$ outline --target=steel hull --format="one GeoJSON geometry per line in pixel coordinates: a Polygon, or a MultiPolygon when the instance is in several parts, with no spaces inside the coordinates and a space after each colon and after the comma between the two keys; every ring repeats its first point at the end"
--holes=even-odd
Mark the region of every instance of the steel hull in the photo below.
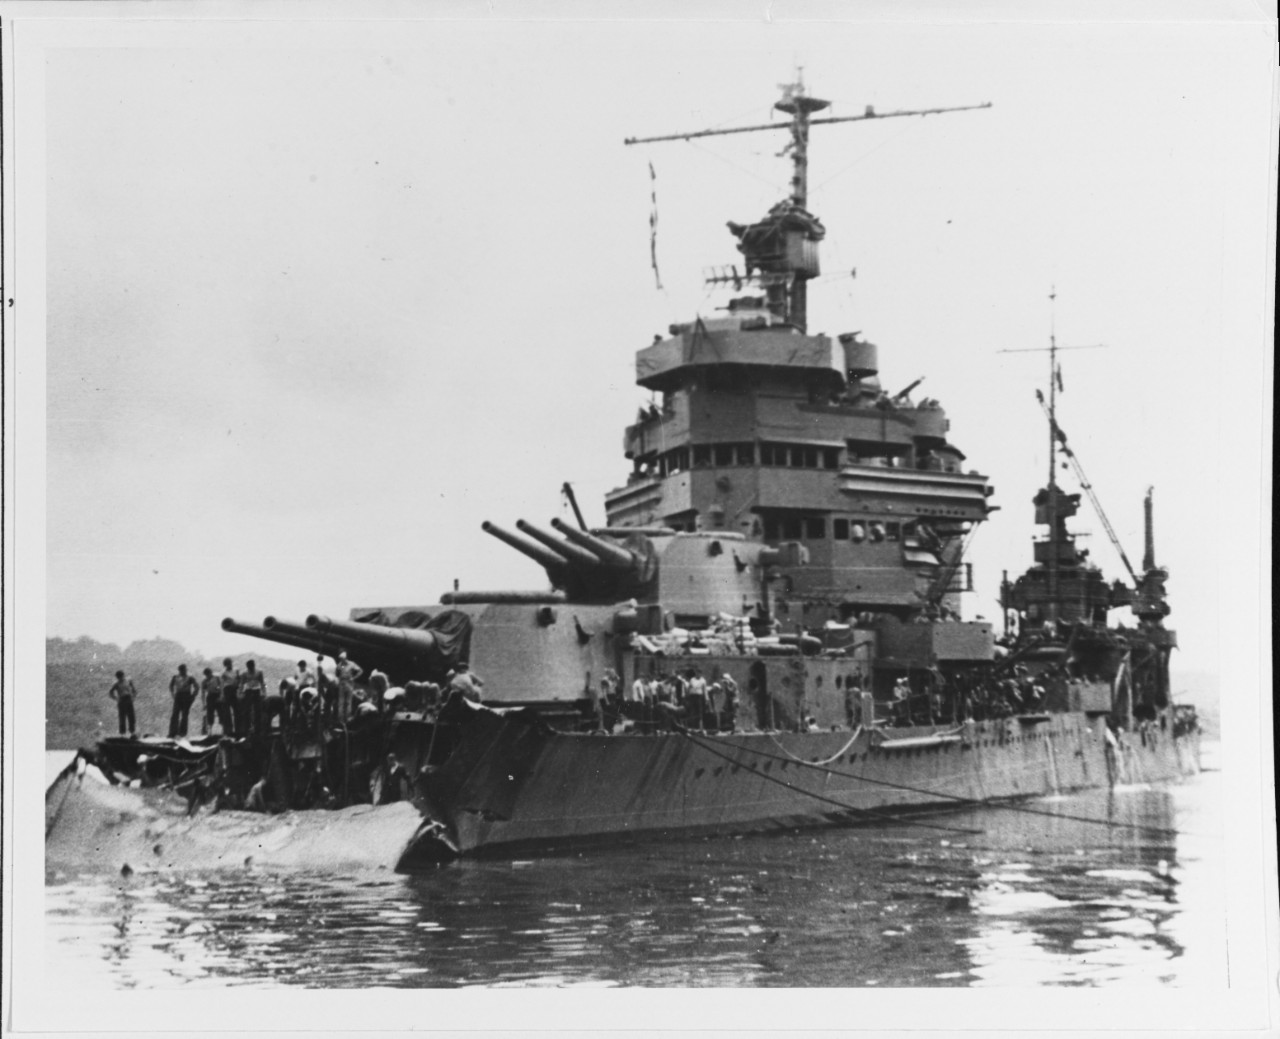
{"type": "MultiPolygon", "coordinates": [[[[1065,712],[1022,721],[1016,718],[945,727],[846,732],[623,735],[589,735],[555,732],[520,719],[481,720],[427,787],[428,813],[451,853],[504,854],[525,848],[605,842],[704,832],[738,832],[855,822],[880,822],[902,814],[1123,784],[1169,782],[1199,771],[1199,736],[1194,732],[1174,737],[1168,723],[1137,731],[1109,735],[1104,718],[1065,712]]],[[[436,854],[426,846],[410,850],[404,864],[436,854]]]]}

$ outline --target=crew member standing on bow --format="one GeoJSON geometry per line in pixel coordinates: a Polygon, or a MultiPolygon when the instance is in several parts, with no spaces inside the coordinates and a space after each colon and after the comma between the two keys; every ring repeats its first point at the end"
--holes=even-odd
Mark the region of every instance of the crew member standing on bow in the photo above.
{"type": "Polygon", "coordinates": [[[261,728],[261,712],[266,690],[264,674],[256,669],[255,660],[248,660],[245,665],[246,669],[241,675],[236,703],[236,736],[241,737],[256,734],[261,728]]]}
{"type": "Polygon", "coordinates": [[[202,734],[208,735],[216,718],[217,720],[222,686],[221,679],[214,674],[211,668],[206,667],[203,672],[203,678],[201,682],[202,714],[202,734]]]}
{"type": "Polygon", "coordinates": [[[172,707],[168,738],[186,737],[188,733],[188,724],[190,707],[195,701],[199,692],[199,684],[194,677],[188,674],[186,664],[179,664],[178,673],[172,677],[169,686],[172,702],[172,707]]]}
{"type": "Polygon", "coordinates": [[[134,707],[134,700],[136,696],[136,690],[132,681],[122,670],[115,673],[116,680],[110,688],[108,694],[110,698],[116,701],[120,735],[136,736],[136,721],[134,707]]]}
{"type": "Polygon", "coordinates": [[[235,724],[235,706],[238,698],[239,674],[235,669],[231,658],[225,658],[223,662],[223,670],[219,678],[221,689],[218,705],[218,719],[224,736],[231,737],[237,736],[235,724]]]}
{"type": "Polygon", "coordinates": [[[316,674],[310,669],[305,659],[297,661],[297,670],[293,676],[299,690],[310,688],[315,688],[317,684],[316,674]]]}
{"type": "Polygon", "coordinates": [[[346,651],[341,651],[338,655],[335,669],[339,700],[339,716],[343,721],[349,717],[356,682],[362,677],[363,671],[359,666],[349,659],[346,651]]]}

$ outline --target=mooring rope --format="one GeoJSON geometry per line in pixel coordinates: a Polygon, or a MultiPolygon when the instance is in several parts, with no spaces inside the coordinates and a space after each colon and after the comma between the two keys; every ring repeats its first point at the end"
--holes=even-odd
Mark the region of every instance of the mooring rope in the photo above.
{"type": "MultiPolygon", "coordinates": [[[[792,791],[838,807],[844,810],[885,822],[890,822],[948,832],[970,835],[981,835],[984,831],[980,830],[926,823],[896,815],[889,814],[872,809],[860,808],[794,785],[784,780],[761,771],[726,754],[698,739],[687,729],[680,727],[678,731],[709,752],[762,778],[778,784],[792,791]]],[[[748,749],[735,745],[735,749],[748,749]]]]}
{"type": "MultiPolygon", "coordinates": [[[[859,725],[854,731],[852,736],[844,746],[832,756],[821,761],[815,761],[810,764],[826,765],[840,758],[856,741],[863,731],[863,726],[859,725]]],[[[785,754],[793,760],[798,762],[809,763],[794,755],[778,742],[773,734],[769,733],[769,739],[785,754]]]]}
{"type": "MultiPolygon", "coordinates": [[[[734,744],[735,748],[758,756],[780,761],[793,760],[796,764],[831,775],[944,800],[957,802],[976,807],[984,806],[984,802],[977,801],[972,798],[868,777],[826,767],[822,764],[810,762],[790,755],[786,758],[755,748],[734,744]]],[[[1177,837],[1179,830],[1034,808],[1029,806],[1002,803],[988,806],[1025,814],[1090,823],[1112,827],[1121,827],[1164,837],[1177,837]]],[[[712,753],[719,753],[688,731],[681,728],[682,733],[712,753]]]]}

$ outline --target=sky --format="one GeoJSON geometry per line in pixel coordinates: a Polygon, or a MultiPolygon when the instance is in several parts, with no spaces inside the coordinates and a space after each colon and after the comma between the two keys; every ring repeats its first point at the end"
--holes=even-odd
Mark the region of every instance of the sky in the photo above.
{"type": "MultiPolygon", "coordinates": [[[[814,128],[810,204],[826,225],[822,279],[811,291],[811,332],[860,331],[879,346],[883,383],[940,399],[968,466],[991,477],[999,507],[971,548],[978,588],[965,610],[995,619],[999,577],[1031,563],[1031,497],[1045,479],[1047,432],[1034,396],[1048,372],[1043,346],[1106,345],[1064,354],[1060,420],[1133,562],[1142,556],[1142,495],[1155,486],[1157,561],[1167,567],[1182,667],[1218,671],[1242,573],[1264,574],[1262,487],[1269,478],[1266,330],[1271,52],[1258,28],[1236,23],[926,21],[848,16],[839,20],[809,17],[542,21],[484,18],[365,21],[116,21],[44,51],[41,186],[44,194],[46,634],[126,643],[162,635],[211,655],[267,646],[219,631],[221,617],[344,615],[352,606],[432,604],[447,588],[544,587],[541,568],[482,533],[479,524],[562,515],[561,483],[571,481],[590,523],[604,522],[602,494],[627,478],[620,437],[647,395],[634,385],[634,354],[658,332],[725,302],[702,287],[703,269],[740,259],[724,222],[754,220],[787,192],[784,131],[624,148],[623,137],[779,120],[770,107],[797,71],[836,114],[993,102],[985,111],[814,128]],[[650,162],[656,175],[660,291],[649,265],[650,162]]],[[[1075,525],[1110,578],[1123,576],[1118,559],[1086,505],[1075,525]]]]}

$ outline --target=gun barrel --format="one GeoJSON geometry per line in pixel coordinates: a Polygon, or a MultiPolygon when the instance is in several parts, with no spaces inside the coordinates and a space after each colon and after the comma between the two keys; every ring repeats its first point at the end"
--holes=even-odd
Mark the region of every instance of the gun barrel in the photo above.
{"type": "Polygon", "coordinates": [[[367,651],[367,646],[350,639],[336,636],[311,629],[301,624],[281,620],[273,616],[269,616],[264,619],[263,626],[267,631],[298,639],[309,639],[318,645],[317,653],[324,655],[335,656],[339,651],[356,652],[367,651]]]}
{"type": "Polygon", "coordinates": [[[634,569],[638,562],[633,553],[585,532],[576,529],[556,518],[551,520],[551,525],[572,542],[592,553],[599,561],[616,568],[634,569]]]}
{"type": "Polygon", "coordinates": [[[222,630],[254,637],[314,653],[325,652],[323,643],[313,635],[301,636],[273,631],[261,626],[243,623],[227,616],[221,623],[222,630]]]}
{"type": "Polygon", "coordinates": [[[318,634],[364,648],[372,647],[411,656],[429,655],[438,652],[438,642],[431,632],[422,630],[331,619],[327,617],[313,614],[306,618],[306,628],[318,634]]]}
{"type": "Polygon", "coordinates": [[[500,590],[449,591],[441,595],[440,602],[446,605],[487,604],[557,604],[567,602],[567,597],[563,592],[551,591],[500,590]]]}
{"type": "Polygon", "coordinates": [[[568,564],[568,559],[541,546],[527,541],[486,520],[482,524],[482,530],[507,544],[528,557],[533,559],[545,568],[551,571],[563,570],[568,564]]]}
{"type": "Polygon", "coordinates": [[[516,522],[517,529],[561,555],[567,558],[570,563],[591,567],[598,567],[602,562],[594,553],[558,538],[521,519],[516,522]]]}

